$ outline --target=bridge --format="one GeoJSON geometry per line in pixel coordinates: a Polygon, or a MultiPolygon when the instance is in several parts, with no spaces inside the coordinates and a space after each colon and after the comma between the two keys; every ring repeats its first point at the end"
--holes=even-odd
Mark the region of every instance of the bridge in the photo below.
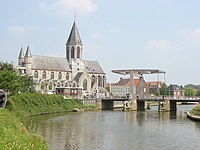
{"type": "Polygon", "coordinates": [[[122,99],[118,99],[112,98],[114,99],[107,99],[109,98],[98,100],[96,104],[97,104],[97,108],[104,110],[112,110],[116,108],[120,108],[120,105],[116,106],[115,102],[121,102],[121,108],[124,108],[123,103],[126,101],[130,102],[130,110],[145,110],[147,107],[148,102],[153,101],[158,102],[158,107],[160,111],[173,111],[177,109],[177,102],[200,102],[200,97],[176,97],[164,96],[161,96],[157,97],[150,97],[140,98],[138,97],[134,99],[126,99],[128,98],[122,99]]]}

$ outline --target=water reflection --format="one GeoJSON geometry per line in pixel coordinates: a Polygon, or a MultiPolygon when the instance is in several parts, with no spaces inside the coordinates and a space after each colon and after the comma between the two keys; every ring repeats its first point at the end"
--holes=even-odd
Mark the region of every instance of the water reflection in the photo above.
{"type": "Polygon", "coordinates": [[[121,150],[126,149],[194,149],[198,144],[200,132],[200,123],[193,122],[187,119],[186,116],[185,111],[191,107],[185,106],[180,106],[179,110],[174,112],[159,112],[154,109],[146,111],[134,111],[130,112],[114,111],[101,111],[95,112],[73,113],[62,114],[42,116],[36,117],[31,118],[33,122],[37,125],[36,132],[47,139],[51,149],[61,150],[63,149],[72,150],[76,149],[79,150],[86,149],[96,149],[111,150],[117,149],[121,150]],[[189,142],[191,144],[186,144],[189,142]]]}

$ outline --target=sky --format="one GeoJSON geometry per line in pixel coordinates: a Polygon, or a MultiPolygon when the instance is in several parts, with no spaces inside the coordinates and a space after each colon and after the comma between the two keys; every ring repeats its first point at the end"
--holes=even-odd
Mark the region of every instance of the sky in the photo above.
{"type": "MultiPolygon", "coordinates": [[[[10,62],[16,64],[21,46],[25,49],[29,44],[32,55],[37,55],[65,57],[65,45],[71,29],[74,19],[74,15],[77,24],[83,45],[83,58],[87,60],[94,60],[99,62],[107,76],[107,82],[117,82],[121,76],[111,72],[111,70],[118,69],[158,69],[166,72],[166,83],[183,85],[190,84],[200,84],[200,70],[198,66],[200,59],[200,0],[30,0],[1,0],[0,11],[0,51],[1,53],[0,60],[10,62]]],[[[157,75],[149,75],[144,78],[149,81],[152,80],[157,80],[157,75]]],[[[164,81],[164,76],[159,74],[159,80],[164,81]]]]}

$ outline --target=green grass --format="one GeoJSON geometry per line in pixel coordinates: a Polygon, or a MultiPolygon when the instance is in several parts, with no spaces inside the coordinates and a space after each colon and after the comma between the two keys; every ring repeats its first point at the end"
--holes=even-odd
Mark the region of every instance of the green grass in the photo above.
{"type": "Polygon", "coordinates": [[[69,111],[75,108],[83,108],[83,105],[81,104],[79,100],[69,99],[65,99],[60,95],[54,95],[34,94],[18,94],[20,95],[13,96],[9,98],[8,103],[7,109],[13,112],[20,118],[25,118],[29,116],[41,114],[53,113],[58,112],[69,111]]]}
{"type": "MultiPolygon", "coordinates": [[[[34,93],[30,94],[19,94],[8,98],[6,109],[0,110],[0,150],[3,149],[12,149],[16,150],[20,149],[41,150],[39,149],[44,150],[49,149],[47,144],[45,140],[41,137],[32,133],[35,133],[31,131],[28,132],[23,123],[26,118],[30,116],[41,114],[54,113],[59,112],[70,111],[75,108],[84,108],[84,106],[79,102],[81,101],[70,99],[63,99],[63,97],[59,95],[47,95],[34,93]]],[[[30,128],[32,128],[31,125],[30,128]]]]}
{"type": "Polygon", "coordinates": [[[14,150],[32,149],[43,150],[49,149],[47,144],[44,139],[40,137],[37,135],[29,133],[23,125],[20,120],[20,119],[15,116],[16,115],[6,109],[2,110],[0,110],[0,140],[0,149],[2,150],[6,149],[5,150],[9,149],[14,150]]]}
{"type": "Polygon", "coordinates": [[[200,104],[198,105],[190,111],[192,114],[199,115],[200,117],[200,104]]]}

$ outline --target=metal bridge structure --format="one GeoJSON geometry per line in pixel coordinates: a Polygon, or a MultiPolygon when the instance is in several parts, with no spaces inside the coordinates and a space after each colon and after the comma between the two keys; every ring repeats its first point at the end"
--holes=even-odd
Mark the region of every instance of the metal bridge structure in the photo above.
{"type": "Polygon", "coordinates": [[[107,98],[98,100],[96,102],[97,105],[96,105],[98,109],[105,110],[113,110],[117,108],[124,108],[124,105],[122,105],[126,102],[129,102],[130,104],[130,108],[127,109],[130,110],[143,110],[147,109],[149,102],[158,102],[158,110],[161,111],[173,111],[177,110],[177,104],[178,102],[187,103],[200,103],[200,97],[178,97],[164,96],[160,96],[158,97],[154,97],[138,98],[134,101],[126,98],[124,99],[114,99],[116,98],[111,99],[107,98]],[[132,109],[131,106],[135,101],[136,105],[136,108],[132,109]]]}

